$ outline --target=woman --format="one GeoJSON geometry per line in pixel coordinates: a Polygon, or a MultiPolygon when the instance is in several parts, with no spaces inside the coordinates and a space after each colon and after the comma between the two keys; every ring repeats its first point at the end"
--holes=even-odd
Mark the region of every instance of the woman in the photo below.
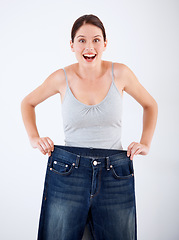
{"type": "Polygon", "coordinates": [[[48,154],[48,158],[38,233],[38,240],[81,240],[86,226],[90,228],[91,239],[108,240],[127,240],[137,239],[136,209],[133,161],[134,155],[140,154],[144,155],[148,154],[157,119],[158,108],[156,102],[139,82],[133,72],[125,64],[101,60],[102,55],[108,45],[104,25],[97,16],[91,14],[82,16],[75,21],[72,28],[70,45],[77,58],[78,62],[53,72],[40,86],[24,98],[21,104],[21,110],[23,119],[32,147],[37,148],[44,154],[48,154]],[[63,124],[65,136],[65,146],[55,145],[49,137],[39,137],[35,119],[35,106],[56,93],[60,93],[62,105],[63,124]],[[140,142],[132,142],[125,151],[121,145],[122,102],[123,90],[131,95],[144,108],[143,123],[143,130],[140,142]]]}

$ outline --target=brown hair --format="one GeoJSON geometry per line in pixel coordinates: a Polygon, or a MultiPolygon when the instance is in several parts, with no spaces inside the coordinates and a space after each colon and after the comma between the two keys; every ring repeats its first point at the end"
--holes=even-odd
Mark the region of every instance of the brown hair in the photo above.
{"type": "Polygon", "coordinates": [[[89,15],[84,15],[78,18],[74,23],[72,27],[71,34],[71,39],[73,43],[74,41],[74,40],[76,33],[81,26],[85,24],[90,24],[94,25],[98,27],[102,30],[102,34],[103,34],[104,41],[106,41],[106,36],[105,29],[102,22],[101,21],[98,17],[92,14],[87,14],[89,15]]]}

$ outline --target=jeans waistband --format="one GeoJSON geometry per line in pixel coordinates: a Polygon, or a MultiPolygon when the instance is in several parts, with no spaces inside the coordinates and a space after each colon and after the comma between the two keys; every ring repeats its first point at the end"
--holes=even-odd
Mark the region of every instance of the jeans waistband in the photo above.
{"type": "Polygon", "coordinates": [[[95,166],[100,166],[98,165],[105,167],[109,170],[110,164],[114,164],[117,160],[118,164],[122,163],[121,164],[125,161],[131,161],[129,156],[128,158],[127,155],[127,150],[107,149],[98,148],[84,147],[67,146],[61,145],[54,145],[54,150],[49,158],[48,161],[49,166],[50,166],[53,158],[54,157],[63,159],[74,164],[76,169],[80,163],[80,165],[88,167],[95,166]]]}

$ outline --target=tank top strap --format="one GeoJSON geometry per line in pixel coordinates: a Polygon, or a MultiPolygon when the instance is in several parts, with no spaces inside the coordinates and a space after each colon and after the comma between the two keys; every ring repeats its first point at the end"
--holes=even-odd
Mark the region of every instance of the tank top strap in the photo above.
{"type": "Polygon", "coordinates": [[[114,82],[114,78],[113,65],[114,63],[112,61],[112,82],[114,82]]]}
{"type": "Polygon", "coordinates": [[[66,81],[67,86],[68,88],[68,83],[67,76],[65,68],[61,68],[64,70],[66,81]]]}

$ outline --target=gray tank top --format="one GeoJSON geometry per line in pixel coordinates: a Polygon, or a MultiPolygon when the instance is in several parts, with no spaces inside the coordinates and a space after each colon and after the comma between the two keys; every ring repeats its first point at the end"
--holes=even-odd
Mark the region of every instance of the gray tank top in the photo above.
{"type": "Polygon", "coordinates": [[[90,147],[96,148],[119,149],[123,149],[121,142],[122,115],[122,97],[114,82],[113,63],[112,64],[112,82],[109,90],[107,94],[103,100],[98,104],[92,105],[88,105],[81,102],[74,96],[68,84],[67,76],[66,72],[64,68],[63,69],[65,73],[67,86],[63,102],[62,103],[62,110],[63,126],[65,137],[65,146],[90,147]]]}

